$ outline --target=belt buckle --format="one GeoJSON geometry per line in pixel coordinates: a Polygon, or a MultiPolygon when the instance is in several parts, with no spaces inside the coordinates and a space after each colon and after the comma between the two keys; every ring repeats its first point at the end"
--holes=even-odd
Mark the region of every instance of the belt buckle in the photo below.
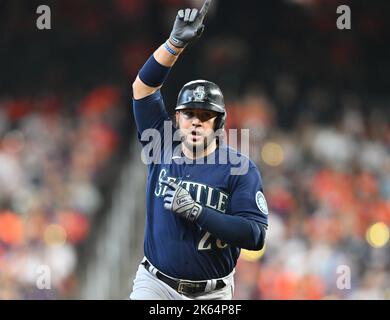
{"type": "MultiPolygon", "coordinates": [[[[186,286],[188,288],[195,289],[200,286],[199,284],[183,281],[179,281],[178,287],[177,291],[182,294],[195,293],[194,291],[192,292],[188,292],[186,289],[185,291],[186,286]]],[[[190,291],[192,291],[191,289],[190,291]]]]}

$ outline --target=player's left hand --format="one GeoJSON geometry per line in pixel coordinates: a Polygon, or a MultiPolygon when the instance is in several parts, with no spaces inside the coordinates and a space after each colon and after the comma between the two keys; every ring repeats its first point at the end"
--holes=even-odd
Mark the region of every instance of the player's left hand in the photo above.
{"type": "Polygon", "coordinates": [[[164,199],[164,208],[171,211],[188,220],[192,222],[197,220],[202,211],[202,206],[195,202],[187,190],[172,181],[161,181],[161,185],[162,184],[168,187],[167,191],[165,192],[164,199]]]}
{"type": "Polygon", "coordinates": [[[175,46],[180,48],[184,48],[191,42],[195,39],[201,37],[202,34],[205,27],[203,22],[211,4],[212,0],[205,0],[205,1],[202,7],[199,11],[195,8],[191,9],[179,10],[171,33],[169,39],[170,43],[175,46]]]}

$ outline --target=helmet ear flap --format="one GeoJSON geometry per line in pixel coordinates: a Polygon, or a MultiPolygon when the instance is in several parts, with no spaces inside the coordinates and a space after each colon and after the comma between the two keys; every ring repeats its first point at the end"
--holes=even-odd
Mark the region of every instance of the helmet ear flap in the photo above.
{"type": "Polygon", "coordinates": [[[215,118],[214,126],[214,130],[216,131],[223,128],[225,123],[226,114],[222,114],[218,115],[216,119],[215,118]]]}
{"type": "MultiPolygon", "coordinates": [[[[215,132],[221,129],[223,130],[224,128],[226,116],[226,113],[222,114],[219,114],[215,120],[214,125],[214,130],[215,132]]],[[[218,132],[218,133],[216,136],[217,144],[220,145],[223,143],[224,135],[223,133],[218,132]]]]}

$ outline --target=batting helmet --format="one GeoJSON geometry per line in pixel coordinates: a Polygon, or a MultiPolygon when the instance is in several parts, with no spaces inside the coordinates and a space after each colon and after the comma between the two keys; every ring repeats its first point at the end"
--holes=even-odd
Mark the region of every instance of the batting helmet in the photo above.
{"type": "Polygon", "coordinates": [[[219,113],[215,122],[215,130],[222,129],[224,125],[226,117],[226,112],[225,108],[223,95],[219,87],[214,83],[209,81],[203,80],[196,80],[185,84],[179,93],[177,103],[175,110],[181,110],[191,108],[209,110],[219,113]]]}

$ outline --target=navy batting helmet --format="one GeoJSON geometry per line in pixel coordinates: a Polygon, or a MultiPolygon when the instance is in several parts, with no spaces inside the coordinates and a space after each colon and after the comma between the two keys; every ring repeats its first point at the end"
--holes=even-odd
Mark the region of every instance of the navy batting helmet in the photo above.
{"type": "Polygon", "coordinates": [[[177,103],[175,110],[181,110],[190,108],[199,109],[210,110],[219,113],[215,122],[215,130],[222,129],[224,125],[226,117],[226,113],[223,95],[219,87],[214,83],[209,81],[203,80],[196,80],[185,84],[179,93],[177,103]]]}

